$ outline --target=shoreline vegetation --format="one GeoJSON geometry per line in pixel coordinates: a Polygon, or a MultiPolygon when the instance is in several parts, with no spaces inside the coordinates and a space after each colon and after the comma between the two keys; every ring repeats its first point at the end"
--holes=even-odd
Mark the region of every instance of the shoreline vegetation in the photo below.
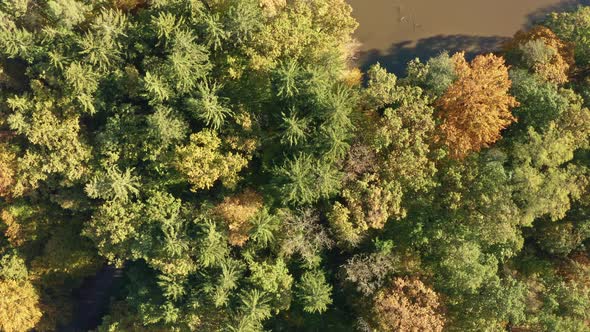
{"type": "Polygon", "coordinates": [[[514,331],[590,332],[590,7],[548,14],[539,24],[518,32],[496,52],[469,57],[465,52],[446,52],[405,64],[404,74],[394,75],[383,62],[362,70],[353,65],[358,46],[352,35],[358,26],[345,0],[7,0],[0,2],[0,330],[5,332],[40,331],[241,331],[514,331]]]}

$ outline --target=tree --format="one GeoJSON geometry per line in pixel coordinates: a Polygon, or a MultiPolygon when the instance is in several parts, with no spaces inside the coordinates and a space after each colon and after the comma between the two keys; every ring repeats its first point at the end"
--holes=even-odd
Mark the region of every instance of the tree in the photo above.
{"type": "Polygon", "coordinates": [[[206,125],[216,130],[220,128],[225,122],[227,117],[232,115],[232,111],[223,106],[217,94],[220,88],[216,83],[211,84],[206,82],[197,85],[200,95],[200,99],[188,99],[188,106],[198,119],[202,120],[206,125]]]}
{"type": "MultiPolygon", "coordinates": [[[[266,69],[273,68],[279,64],[281,59],[304,60],[308,63],[320,63],[322,58],[340,62],[345,59],[342,52],[351,40],[351,35],[357,24],[350,14],[353,9],[344,0],[332,0],[326,1],[320,0],[306,1],[298,0],[289,4],[282,10],[278,11],[269,23],[262,26],[257,38],[253,40],[253,45],[250,51],[252,64],[255,69],[266,69]]],[[[266,0],[264,4],[265,9],[269,8],[266,0]]],[[[333,69],[341,66],[329,66],[333,69]]]]}
{"type": "Polygon", "coordinates": [[[364,96],[366,107],[371,108],[373,113],[365,118],[358,142],[353,144],[344,161],[345,177],[344,187],[341,193],[343,202],[336,202],[327,216],[342,245],[352,247],[358,244],[369,229],[382,229],[390,219],[402,219],[406,213],[406,197],[428,189],[435,183],[431,180],[436,173],[435,161],[441,155],[433,145],[436,125],[429,97],[425,96],[420,88],[397,85],[397,78],[376,64],[368,72],[369,83],[364,96]],[[382,114],[378,118],[375,113],[382,114]]]}
{"type": "Polygon", "coordinates": [[[446,314],[447,322],[446,327],[452,330],[479,330],[498,331],[503,330],[510,326],[516,327],[526,323],[527,319],[527,311],[532,305],[528,288],[526,284],[510,276],[503,278],[493,278],[482,287],[478,294],[469,295],[464,297],[460,303],[448,303],[451,307],[456,306],[456,308],[450,308],[451,314],[446,314]]]}
{"type": "Polygon", "coordinates": [[[518,106],[516,99],[508,94],[511,83],[508,76],[508,71],[503,59],[493,55],[479,56],[474,59],[470,65],[465,61],[463,53],[457,53],[452,57],[457,75],[457,81],[451,85],[444,95],[438,99],[436,105],[440,109],[439,116],[442,122],[440,126],[443,141],[454,158],[463,158],[473,151],[477,152],[495,142],[501,138],[501,131],[516,120],[509,109],[518,106]]]}
{"type": "Polygon", "coordinates": [[[139,203],[135,203],[118,201],[110,201],[98,207],[91,220],[85,228],[84,234],[93,240],[97,246],[99,253],[109,261],[121,265],[128,258],[133,257],[131,249],[134,239],[138,237],[139,228],[135,221],[139,218],[143,205],[139,203]]]}
{"type": "Polygon", "coordinates": [[[513,83],[510,91],[521,104],[513,110],[514,115],[518,117],[518,123],[515,124],[507,131],[510,136],[515,129],[525,130],[529,127],[533,127],[537,130],[545,130],[550,121],[555,120],[573,104],[575,105],[579,99],[571,90],[558,87],[554,84],[541,79],[538,75],[532,74],[526,70],[520,69],[515,69],[510,71],[510,76],[513,83]]]}
{"type": "Polygon", "coordinates": [[[12,251],[4,254],[0,260],[0,278],[7,280],[26,280],[28,276],[28,271],[24,261],[16,251],[12,251]]]}
{"type": "Polygon", "coordinates": [[[529,127],[528,135],[514,142],[513,153],[514,182],[516,186],[515,201],[520,205],[530,225],[534,219],[543,216],[548,216],[551,220],[556,221],[565,217],[573,201],[577,200],[585,190],[586,169],[570,162],[575,158],[575,152],[587,146],[587,139],[590,135],[590,128],[588,127],[590,112],[581,106],[579,99],[577,103],[572,104],[557,120],[550,122],[546,130],[540,133],[529,127]]]}
{"type": "Polygon", "coordinates": [[[351,211],[339,202],[336,201],[327,215],[330,227],[340,246],[345,247],[349,246],[354,247],[358,245],[362,239],[361,235],[363,230],[367,230],[355,226],[351,220],[351,211]]]}
{"type": "MultiPolygon", "coordinates": [[[[149,191],[144,200],[110,200],[99,206],[94,213],[90,222],[85,225],[83,233],[94,241],[101,255],[114,264],[120,265],[127,260],[142,260],[151,268],[168,275],[184,277],[195,270],[196,264],[194,257],[190,254],[196,254],[194,244],[189,239],[186,233],[187,226],[185,214],[181,210],[182,202],[169,193],[160,191],[149,191]]],[[[207,250],[207,246],[203,244],[201,250],[207,250]]],[[[221,256],[225,253],[220,250],[221,256]]]]}
{"type": "Polygon", "coordinates": [[[4,332],[17,332],[34,328],[39,321],[42,315],[39,305],[39,296],[36,290],[30,282],[26,281],[17,281],[8,279],[0,280],[0,326],[4,332]]]}
{"type": "MultiPolygon", "coordinates": [[[[79,115],[72,112],[65,112],[64,116],[58,110],[52,99],[51,91],[40,81],[35,81],[30,84],[35,92],[35,97],[31,99],[20,97],[11,98],[7,101],[13,113],[8,116],[7,123],[18,135],[23,135],[32,145],[18,158],[19,174],[13,190],[14,195],[20,195],[39,186],[40,182],[46,180],[50,175],[59,174],[69,181],[75,181],[80,179],[87,169],[87,163],[90,156],[90,148],[82,138],[79,115]]],[[[60,99],[61,104],[68,102],[60,99]]]]}
{"type": "Polygon", "coordinates": [[[286,7],[286,1],[284,0],[261,0],[261,4],[263,8],[263,13],[268,16],[274,16],[281,10],[285,7],[286,7]]]}
{"type": "Polygon", "coordinates": [[[321,160],[315,160],[312,156],[305,154],[300,154],[291,160],[287,160],[282,166],[275,169],[276,177],[283,202],[298,205],[312,204],[323,198],[328,198],[336,193],[340,185],[340,173],[328,162],[321,160]]]}
{"type": "Polygon", "coordinates": [[[186,93],[198,87],[204,102],[204,110],[208,116],[213,109],[206,107],[213,106],[214,108],[216,88],[214,85],[210,87],[205,84],[199,84],[199,79],[204,79],[211,67],[208,56],[208,50],[202,45],[195,42],[196,38],[192,31],[185,29],[175,29],[172,40],[172,52],[168,57],[166,65],[170,74],[169,79],[174,85],[178,92],[182,93],[186,93]]]}
{"type": "Polygon", "coordinates": [[[9,196],[13,188],[11,187],[14,185],[15,179],[14,179],[16,171],[16,155],[10,151],[10,146],[3,144],[0,147],[0,169],[2,169],[0,176],[0,197],[4,197],[9,196]]]}
{"type": "Polygon", "coordinates": [[[179,143],[185,138],[188,131],[188,126],[184,118],[177,112],[167,107],[156,107],[155,112],[147,116],[147,122],[149,142],[153,144],[145,144],[145,149],[151,153],[147,153],[147,159],[154,161],[159,160],[161,156],[169,154],[173,146],[179,143]]]}
{"type": "Polygon", "coordinates": [[[225,257],[229,255],[229,250],[227,238],[221,231],[217,229],[217,225],[212,220],[203,220],[200,224],[200,230],[201,236],[197,254],[197,260],[201,266],[206,267],[220,266],[224,263],[225,257]]]}
{"type": "Polygon", "coordinates": [[[583,242],[590,238],[590,223],[585,217],[585,212],[573,210],[576,212],[570,211],[564,219],[556,222],[542,219],[535,223],[535,231],[534,236],[537,240],[538,245],[544,250],[555,255],[566,256],[581,246],[583,242]]]}
{"type": "Polygon", "coordinates": [[[299,65],[296,61],[291,60],[290,62],[285,63],[278,67],[275,71],[275,82],[278,97],[287,98],[291,98],[295,96],[299,91],[298,85],[303,84],[299,81],[301,81],[301,77],[299,65]]]}
{"type": "MultiPolygon", "coordinates": [[[[9,57],[18,56],[25,59],[32,60],[32,54],[34,50],[34,38],[32,33],[26,29],[17,26],[10,16],[5,15],[3,10],[1,16],[3,20],[0,26],[0,44],[2,47],[2,53],[9,57]]],[[[18,11],[14,13],[18,15],[18,11]]]]}
{"type": "Polygon", "coordinates": [[[252,222],[252,227],[249,236],[256,245],[263,248],[267,247],[275,242],[280,226],[281,221],[278,217],[269,213],[268,209],[264,208],[253,217],[252,222]]]}
{"type": "Polygon", "coordinates": [[[282,258],[278,258],[276,261],[260,262],[249,262],[249,269],[251,274],[248,281],[256,287],[264,292],[269,303],[275,312],[288,309],[291,303],[293,278],[290,273],[285,262],[282,258]]]}
{"type": "Polygon", "coordinates": [[[321,313],[327,311],[327,306],[331,304],[332,300],[331,296],[332,292],[332,286],[327,283],[324,273],[315,269],[314,271],[308,271],[303,274],[299,283],[297,286],[298,290],[298,297],[302,303],[304,311],[311,313],[321,313]]]}
{"type": "Polygon", "coordinates": [[[440,288],[451,294],[464,292],[471,294],[476,293],[491,278],[495,275],[498,262],[493,256],[483,253],[477,243],[468,242],[459,244],[455,247],[449,247],[443,255],[443,259],[439,263],[439,270],[438,279],[440,288]]]}
{"type": "Polygon", "coordinates": [[[74,0],[52,0],[48,4],[49,13],[62,24],[70,28],[84,21],[84,15],[90,8],[82,3],[78,2],[74,0]]]}
{"type": "Polygon", "coordinates": [[[574,331],[587,331],[588,310],[590,306],[589,296],[590,290],[587,282],[588,270],[587,259],[584,254],[574,256],[570,259],[560,259],[561,264],[554,265],[555,262],[538,257],[534,258],[536,264],[544,267],[537,267],[534,276],[530,276],[527,280],[529,287],[529,302],[535,303],[537,314],[528,320],[528,324],[531,328],[542,330],[564,329],[574,331]]]}
{"type": "Polygon", "coordinates": [[[215,211],[224,221],[227,225],[229,230],[229,235],[228,237],[230,244],[237,246],[243,246],[249,238],[250,231],[254,225],[251,222],[253,218],[259,211],[262,207],[262,197],[257,193],[249,189],[247,189],[236,196],[226,197],[220,204],[215,207],[215,211]]]}
{"type": "Polygon", "coordinates": [[[206,129],[198,133],[191,135],[189,144],[184,146],[176,146],[177,159],[175,165],[178,170],[186,176],[194,191],[201,189],[207,189],[213,186],[214,182],[220,179],[228,186],[234,185],[238,179],[238,172],[248,164],[248,154],[237,153],[229,151],[225,153],[222,146],[222,141],[214,131],[206,129]]]}
{"type": "Polygon", "coordinates": [[[140,179],[132,174],[133,169],[128,169],[122,172],[115,166],[113,166],[106,170],[106,174],[102,173],[92,178],[90,182],[86,185],[85,190],[88,196],[92,198],[98,198],[106,200],[116,200],[125,201],[138,194],[139,192],[137,188],[140,181],[140,179]]]}
{"type": "Polygon", "coordinates": [[[408,63],[407,76],[404,80],[408,85],[421,87],[426,91],[436,97],[440,97],[457,78],[457,75],[455,71],[455,64],[452,58],[446,52],[430,59],[425,63],[421,63],[419,59],[416,59],[408,63]]]}
{"type": "MultiPolygon", "coordinates": [[[[61,273],[67,274],[72,281],[71,287],[74,288],[78,282],[81,282],[83,278],[93,275],[98,271],[104,262],[97,254],[92,242],[87,239],[79,236],[79,227],[66,227],[62,225],[54,230],[51,237],[45,244],[42,254],[36,257],[31,263],[31,271],[38,277],[44,278],[48,280],[61,273]]],[[[44,286],[49,287],[53,286],[51,282],[45,282],[44,286]]]]}
{"type": "Polygon", "coordinates": [[[13,13],[14,16],[18,18],[23,16],[23,15],[27,13],[27,11],[29,4],[29,0],[10,0],[3,4],[7,9],[8,11],[13,13]]]}
{"type": "Polygon", "coordinates": [[[590,45],[588,41],[588,26],[589,28],[588,18],[590,15],[590,7],[580,7],[578,10],[570,12],[552,13],[544,23],[547,27],[557,35],[561,40],[574,44],[574,51],[576,62],[579,66],[586,66],[590,61],[590,45]]]}
{"type": "Polygon", "coordinates": [[[144,0],[111,0],[115,7],[124,11],[131,11],[138,8],[146,5],[146,1],[144,0]]]}
{"type": "Polygon", "coordinates": [[[378,329],[384,331],[442,331],[444,326],[444,319],[439,312],[439,302],[438,295],[432,290],[427,287],[418,279],[399,278],[395,278],[388,287],[382,290],[375,295],[372,311],[373,318],[378,329]]]}
{"type": "Polygon", "coordinates": [[[543,26],[537,26],[528,31],[519,31],[509,43],[505,47],[509,53],[515,53],[519,56],[525,67],[529,68],[536,73],[542,78],[549,82],[560,84],[566,83],[572,66],[574,65],[574,60],[573,47],[559,39],[551,30],[543,26]]]}
{"type": "Polygon", "coordinates": [[[307,134],[309,122],[308,119],[303,118],[297,116],[296,112],[292,111],[289,116],[282,114],[283,127],[284,131],[281,138],[281,143],[291,146],[296,145],[306,140],[308,133],[307,134]]]}
{"type": "Polygon", "coordinates": [[[279,238],[277,240],[279,255],[288,258],[292,258],[293,256],[300,257],[304,266],[309,267],[317,267],[321,261],[321,253],[324,249],[328,249],[333,246],[333,242],[324,226],[319,223],[319,216],[316,210],[306,209],[295,211],[284,209],[278,211],[277,216],[283,220],[282,231],[279,238]]]}
{"type": "Polygon", "coordinates": [[[268,303],[268,299],[265,293],[255,289],[247,291],[243,291],[240,295],[241,304],[239,308],[239,315],[237,318],[237,323],[230,326],[229,330],[233,332],[253,332],[262,329],[262,322],[271,316],[271,308],[268,303]]]}

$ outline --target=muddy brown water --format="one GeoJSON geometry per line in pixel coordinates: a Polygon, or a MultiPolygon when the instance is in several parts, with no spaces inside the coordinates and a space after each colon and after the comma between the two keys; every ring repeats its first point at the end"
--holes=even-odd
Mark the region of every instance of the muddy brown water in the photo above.
{"type": "Polygon", "coordinates": [[[416,57],[426,59],[446,50],[451,52],[465,50],[469,56],[496,50],[500,44],[516,32],[541,20],[550,12],[572,10],[581,5],[590,5],[590,0],[347,0],[353,9],[353,15],[359,23],[355,36],[362,43],[358,59],[360,65],[365,68],[371,64],[378,62],[400,75],[407,62],[416,57]]]}

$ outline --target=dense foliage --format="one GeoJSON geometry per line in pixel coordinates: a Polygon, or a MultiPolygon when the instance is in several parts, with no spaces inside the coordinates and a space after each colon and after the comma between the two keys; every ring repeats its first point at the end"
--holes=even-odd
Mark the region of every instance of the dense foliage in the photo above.
{"type": "Polygon", "coordinates": [[[68,324],[76,308],[74,293],[86,277],[93,276],[108,263],[124,271],[122,286],[111,289],[111,301],[97,331],[514,331],[590,331],[590,29],[590,8],[550,15],[543,25],[519,33],[499,52],[466,60],[462,53],[409,62],[406,76],[400,79],[377,64],[363,74],[353,66],[355,24],[345,0],[7,0],[0,2],[0,327],[1,331],[55,331],[68,324]]]}

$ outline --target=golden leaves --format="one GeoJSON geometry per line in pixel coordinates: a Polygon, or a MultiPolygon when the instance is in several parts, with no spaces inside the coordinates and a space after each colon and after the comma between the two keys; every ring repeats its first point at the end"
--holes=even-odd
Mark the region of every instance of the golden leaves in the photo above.
{"type": "Polygon", "coordinates": [[[10,151],[6,145],[2,144],[0,147],[0,197],[5,197],[10,196],[12,191],[12,187],[15,181],[16,167],[16,158],[15,154],[10,151]]]}
{"type": "Polygon", "coordinates": [[[6,210],[2,210],[0,213],[0,219],[6,228],[4,234],[10,244],[15,247],[18,247],[25,243],[25,239],[26,237],[23,230],[20,225],[15,219],[12,213],[6,210]]]}
{"type": "Polygon", "coordinates": [[[26,331],[34,327],[39,321],[42,315],[39,305],[39,297],[34,287],[27,281],[17,281],[8,279],[0,281],[0,330],[7,332],[15,332],[26,331]]]}
{"type": "MultiPolygon", "coordinates": [[[[212,130],[205,130],[191,135],[189,145],[177,147],[177,159],[175,165],[180,172],[187,177],[192,186],[192,191],[211,188],[215,182],[219,179],[223,181],[225,185],[232,186],[238,181],[238,172],[246,166],[248,162],[248,158],[245,154],[228,151],[224,151],[221,138],[212,130]]],[[[229,147],[241,148],[233,140],[229,140],[229,147]]],[[[244,147],[245,151],[250,149],[249,145],[244,147]]]]}
{"type": "Polygon", "coordinates": [[[222,203],[216,206],[215,213],[223,218],[227,223],[229,230],[229,240],[230,244],[242,247],[249,237],[249,232],[252,227],[252,225],[250,221],[263,206],[263,201],[261,196],[257,193],[250,189],[247,189],[243,192],[235,196],[225,198],[222,203]]]}
{"type": "Polygon", "coordinates": [[[505,45],[505,49],[509,51],[517,49],[524,53],[525,61],[532,69],[536,73],[544,79],[552,83],[562,84],[567,82],[569,73],[575,62],[574,60],[573,45],[565,42],[560,39],[549,28],[542,26],[537,26],[526,32],[522,31],[517,32],[512,40],[505,45]]]}
{"type": "Polygon", "coordinates": [[[260,5],[263,9],[263,13],[268,17],[272,17],[276,16],[279,12],[287,6],[287,1],[285,0],[260,0],[260,5]]]}
{"type": "Polygon", "coordinates": [[[444,318],[439,312],[439,302],[438,295],[431,289],[426,287],[419,279],[395,278],[392,283],[391,287],[380,291],[374,299],[373,312],[374,317],[380,331],[442,331],[444,326],[444,318]]]}
{"type": "Polygon", "coordinates": [[[437,100],[436,104],[440,111],[439,115],[442,121],[440,128],[442,132],[444,142],[449,149],[452,157],[457,158],[463,158],[473,151],[478,151],[501,139],[501,131],[517,120],[509,110],[519,105],[515,98],[508,94],[511,84],[508,74],[508,69],[505,65],[504,59],[491,54],[478,56],[469,64],[464,57],[464,53],[457,53],[452,57],[458,78],[449,88],[443,96],[437,100]]]}

